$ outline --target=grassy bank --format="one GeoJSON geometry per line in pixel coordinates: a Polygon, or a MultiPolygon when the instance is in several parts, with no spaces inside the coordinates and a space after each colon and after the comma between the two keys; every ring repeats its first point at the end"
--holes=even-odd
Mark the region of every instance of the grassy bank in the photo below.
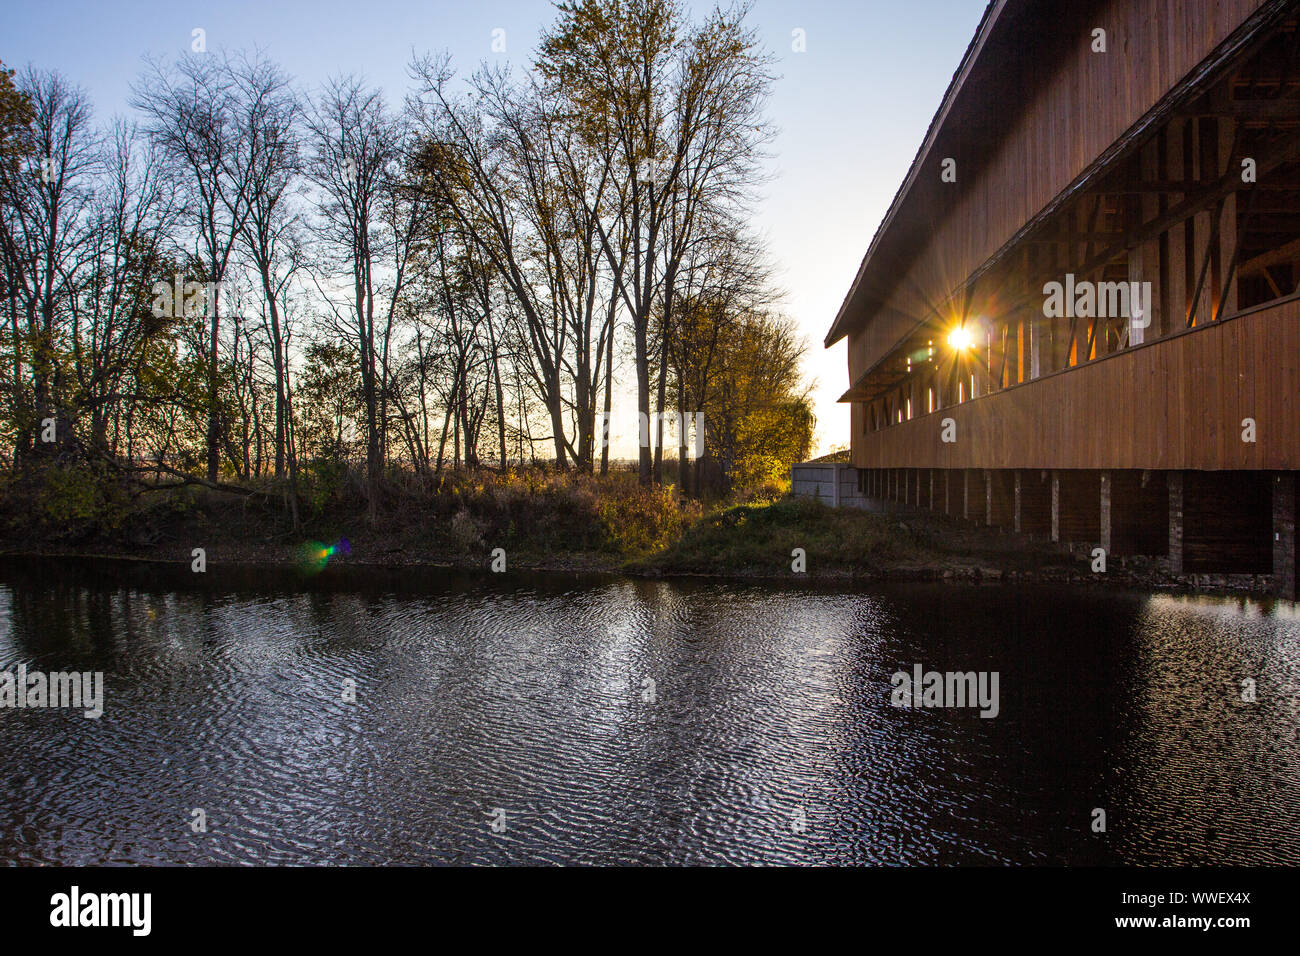
{"type": "Polygon", "coordinates": [[[337,560],[377,564],[431,563],[467,567],[486,565],[493,548],[503,548],[513,566],[609,568],[668,548],[702,514],[699,504],[678,500],[671,489],[641,487],[632,473],[618,472],[602,477],[541,469],[456,471],[430,477],[393,472],[384,483],[382,497],[373,512],[362,492],[363,482],[357,471],[305,475],[299,505],[301,525],[294,530],[282,495],[268,482],[249,482],[230,493],[196,485],[148,489],[119,487],[79,471],[50,469],[38,479],[10,477],[0,488],[0,547],[11,553],[107,554],[188,562],[193,547],[203,547],[210,561],[281,564],[293,562],[313,542],[349,544],[337,560]]]}
{"type": "Polygon", "coordinates": [[[209,565],[317,567],[325,547],[336,546],[329,563],[395,568],[423,565],[487,570],[495,548],[504,549],[508,570],[614,571],[644,575],[706,575],[784,579],[1076,581],[1089,584],[1259,591],[1262,583],[1247,576],[1209,580],[1174,578],[1152,561],[1114,562],[1105,574],[1092,574],[1087,558],[1060,547],[926,513],[888,514],[829,508],[816,501],[791,498],[770,487],[750,494],[751,500],[709,505],[678,497],[672,487],[642,488],[633,472],[619,471],[604,477],[529,469],[499,473],[491,470],[447,472],[438,478],[393,474],[375,515],[371,515],[358,473],[306,477],[301,503],[302,527],[293,530],[281,495],[268,484],[248,484],[237,495],[194,485],[147,490],[115,486],[75,472],[46,474],[39,482],[11,477],[0,484],[0,553],[74,555],[190,563],[194,548],[203,548],[209,565]],[[803,570],[796,570],[796,549],[802,549],[803,570]]]}
{"type": "Polygon", "coordinates": [[[723,568],[735,573],[774,576],[796,573],[797,549],[802,549],[804,573],[816,574],[829,572],[872,576],[902,566],[939,560],[941,556],[931,539],[897,520],[855,509],[833,509],[811,499],[783,497],[774,501],[737,505],[716,510],[697,521],[665,549],[631,563],[634,569],[707,574],[723,568]]]}
{"type": "Polygon", "coordinates": [[[835,511],[814,501],[790,498],[774,487],[749,490],[742,501],[719,501],[708,507],[677,495],[672,487],[641,487],[634,472],[617,470],[604,477],[541,469],[448,471],[434,478],[394,472],[385,483],[383,499],[372,516],[359,472],[308,473],[300,500],[301,528],[293,530],[283,499],[269,483],[247,483],[235,494],[197,485],[146,489],[117,486],[82,471],[51,469],[38,478],[11,478],[0,487],[0,546],[9,553],[90,554],[189,562],[193,547],[202,547],[210,563],[285,564],[301,561],[305,548],[348,541],[332,561],[386,565],[437,564],[468,568],[489,566],[494,548],[505,549],[509,568],[549,568],[668,573],[790,576],[794,549],[804,549],[807,575],[875,576],[945,560],[933,537],[893,518],[854,510],[835,511]]]}

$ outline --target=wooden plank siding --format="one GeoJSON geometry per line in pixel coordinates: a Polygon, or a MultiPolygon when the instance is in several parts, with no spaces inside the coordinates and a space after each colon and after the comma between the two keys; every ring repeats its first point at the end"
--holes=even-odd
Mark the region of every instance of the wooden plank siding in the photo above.
{"type": "MultiPolygon", "coordinates": [[[[1088,4],[1039,5],[1038,10],[1024,10],[1006,27],[1008,43],[1036,36],[1032,49],[986,51],[985,56],[1002,56],[997,66],[1007,74],[1003,81],[1026,97],[996,110],[995,130],[966,134],[959,118],[948,117],[954,129],[942,131],[930,154],[919,158],[919,175],[899,209],[900,221],[929,224],[917,248],[886,253],[873,265],[864,262],[861,301],[845,303],[850,381],[854,382],[893,351],[910,331],[1011,240],[1026,223],[1047,208],[1262,5],[1263,0],[1113,0],[1088,4]],[[957,160],[957,183],[940,183],[940,164],[947,155],[957,160]],[[1106,29],[1107,53],[1091,52],[1091,29],[1106,29]]],[[[980,95],[978,75],[967,82],[976,86],[971,97],[980,95]]],[[[978,99],[967,108],[981,108],[978,99]]]]}
{"type": "Polygon", "coordinates": [[[859,468],[1045,468],[1300,470],[1300,298],[1293,298],[1098,359],[876,431],[865,430],[861,404],[853,405],[852,462],[859,468]],[[1258,437],[1254,444],[1242,442],[1242,419],[1254,418],[1258,437]],[[956,422],[956,442],[942,443],[939,436],[945,417],[956,422]]]}

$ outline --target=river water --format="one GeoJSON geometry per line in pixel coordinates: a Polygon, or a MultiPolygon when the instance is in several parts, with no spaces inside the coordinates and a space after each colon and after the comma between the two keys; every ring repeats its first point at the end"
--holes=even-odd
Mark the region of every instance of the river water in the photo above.
{"type": "Polygon", "coordinates": [[[0,672],[103,672],[103,716],[65,708],[0,708],[0,861],[11,863],[461,864],[466,863],[1267,864],[1300,862],[1300,616],[1292,603],[1055,588],[929,585],[863,589],[638,579],[365,572],[336,566],[317,576],[209,571],[204,575],[87,563],[0,563],[0,672]],[[974,707],[895,707],[891,674],[923,670],[998,673],[998,716],[986,718],[974,707]]]}

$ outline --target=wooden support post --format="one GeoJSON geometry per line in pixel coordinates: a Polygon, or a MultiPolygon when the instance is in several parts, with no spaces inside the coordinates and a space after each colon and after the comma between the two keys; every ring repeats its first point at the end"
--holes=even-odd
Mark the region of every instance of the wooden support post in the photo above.
{"type": "MultiPolygon", "coordinates": [[[[1027,381],[1037,378],[1043,374],[1042,364],[1044,357],[1042,344],[1044,339],[1047,319],[1042,315],[1042,302],[1035,303],[1031,301],[1028,305],[1025,319],[1022,366],[1023,370],[1023,379],[1027,381]]],[[[1026,275],[1038,269],[1040,258],[1044,255],[1053,255],[1051,248],[1039,251],[1026,249],[1025,270],[1026,275]]],[[[1024,281],[1026,288],[1028,284],[1027,277],[1024,281]]]]}
{"type": "Polygon", "coordinates": [[[1111,504],[1112,485],[1110,472],[1103,470],[1100,474],[1100,546],[1108,556],[1112,551],[1111,504]]]}
{"type": "Polygon", "coordinates": [[[1060,508],[1061,498],[1060,477],[1058,472],[1053,469],[1051,479],[1051,541],[1060,542],[1060,508]]]}
{"type": "Polygon", "coordinates": [[[1043,320],[1050,324],[1050,354],[1047,358],[1047,364],[1043,371],[1047,373],[1059,370],[1065,366],[1066,343],[1069,331],[1069,319],[1064,317],[1053,317],[1043,320]]]}
{"type": "Polygon", "coordinates": [[[1297,476],[1295,472],[1283,472],[1273,475],[1272,506],[1274,541],[1273,546],[1273,574],[1274,592],[1278,597],[1293,601],[1297,600],[1297,535],[1296,528],[1297,476]]]}
{"type": "MultiPolygon", "coordinates": [[[[1190,325],[1197,326],[1205,324],[1213,314],[1212,286],[1216,272],[1218,225],[1221,221],[1222,202],[1212,204],[1193,215],[1190,225],[1192,237],[1190,258],[1195,267],[1190,279],[1190,325]]],[[[1208,186],[1218,177],[1217,160],[1218,156],[1217,133],[1212,118],[1198,117],[1188,122],[1191,133],[1190,142],[1184,141],[1191,154],[1185,157],[1185,162],[1190,160],[1194,178],[1202,186],[1208,186]]]]}
{"type": "Polygon", "coordinates": [[[1014,529],[1016,533],[1023,533],[1022,504],[1022,471],[1016,470],[1014,478],[1014,529]]]}
{"type": "MultiPolygon", "coordinates": [[[[1136,316],[1136,309],[1146,304],[1139,292],[1138,304],[1130,303],[1129,333],[1128,340],[1131,346],[1161,335],[1163,290],[1161,263],[1162,241],[1157,237],[1139,244],[1129,253],[1129,281],[1139,283],[1137,288],[1141,291],[1143,283],[1151,283],[1150,314],[1136,316]]],[[[1161,212],[1161,199],[1156,193],[1145,193],[1135,199],[1136,226],[1156,219],[1161,212]]],[[[1140,167],[1143,180],[1157,180],[1161,178],[1159,161],[1160,143],[1153,139],[1143,150],[1140,159],[1140,167]]]]}
{"type": "MultiPolygon", "coordinates": [[[[1184,222],[1170,227],[1165,234],[1164,304],[1161,335],[1184,328],[1187,320],[1187,297],[1189,293],[1187,256],[1188,224],[1184,222]]],[[[1183,181],[1187,176],[1184,159],[1184,127],[1189,121],[1173,119],[1164,134],[1166,157],[1166,175],[1170,181],[1183,181]]],[[[1162,197],[1163,212],[1185,199],[1185,194],[1179,193],[1162,197]]]]}
{"type": "Polygon", "coordinates": [[[1171,573],[1179,576],[1183,573],[1184,558],[1183,543],[1184,483],[1184,474],[1180,471],[1172,471],[1167,474],[1167,486],[1169,494],[1169,560],[1171,573]]]}
{"type": "Polygon", "coordinates": [[[1004,379],[1006,344],[1005,338],[1006,330],[1005,322],[993,325],[991,330],[988,357],[988,378],[989,384],[988,391],[993,392],[998,391],[1005,387],[1004,379]]]}
{"type": "Polygon", "coordinates": [[[1021,371],[1021,360],[1023,329],[1024,324],[1023,315],[1016,315],[1010,322],[1008,333],[1007,350],[1007,371],[1006,376],[1008,387],[1022,382],[1021,371]]]}
{"type": "Polygon", "coordinates": [[[990,470],[984,469],[983,474],[984,491],[983,500],[983,523],[987,526],[992,526],[994,522],[993,517],[993,487],[992,474],[990,470]]]}
{"type": "MultiPolygon", "coordinates": [[[[1213,303],[1209,316],[1234,314],[1237,310],[1237,288],[1236,269],[1232,270],[1232,277],[1227,276],[1229,265],[1237,247],[1237,196],[1234,191],[1224,198],[1217,243],[1214,252],[1212,297],[1213,303]],[[1230,279],[1225,289],[1224,279],[1230,279]]],[[[1219,170],[1225,170],[1232,161],[1232,152],[1235,134],[1235,120],[1228,116],[1219,116],[1217,120],[1217,157],[1219,170]]]]}

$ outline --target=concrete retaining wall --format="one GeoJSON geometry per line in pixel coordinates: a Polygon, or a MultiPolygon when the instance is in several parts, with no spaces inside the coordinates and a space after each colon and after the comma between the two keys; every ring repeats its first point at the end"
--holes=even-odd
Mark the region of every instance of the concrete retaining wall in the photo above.
{"type": "Polygon", "coordinates": [[[867,497],[858,490],[858,470],[849,463],[800,463],[792,466],[792,491],[797,496],[816,497],[828,506],[836,507],[841,506],[870,508],[867,497]]]}

